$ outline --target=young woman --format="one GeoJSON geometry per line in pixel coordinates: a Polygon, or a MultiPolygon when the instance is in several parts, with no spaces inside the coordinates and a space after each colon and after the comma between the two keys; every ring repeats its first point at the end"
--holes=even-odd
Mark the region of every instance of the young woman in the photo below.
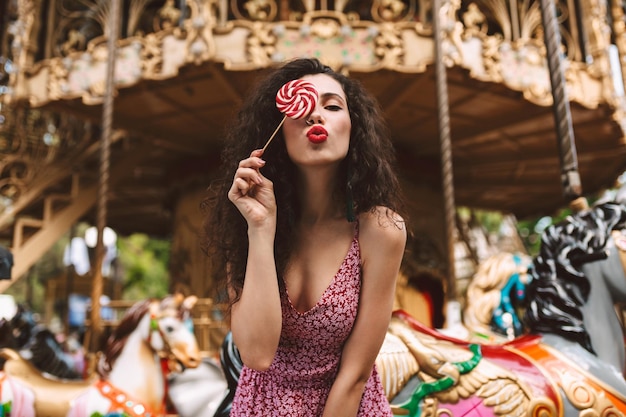
{"type": "Polygon", "coordinates": [[[283,65],[262,81],[243,105],[235,124],[229,131],[223,154],[225,178],[216,184],[211,198],[206,200],[205,244],[230,297],[230,315],[232,336],[244,362],[230,416],[392,417],[374,363],[390,321],[396,279],[404,252],[406,234],[399,183],[394,170],[395,155],[377,104],[358,82],[334,71],[314,59],[298,59],[283,65]],[[263,152],[263,146],[284,117],[275,106],[275,95],[285,83],[298,79],[312,83],[319,94],[317,105],[307,117],[300,119],[286,118],[280,132],[263,152]]]}

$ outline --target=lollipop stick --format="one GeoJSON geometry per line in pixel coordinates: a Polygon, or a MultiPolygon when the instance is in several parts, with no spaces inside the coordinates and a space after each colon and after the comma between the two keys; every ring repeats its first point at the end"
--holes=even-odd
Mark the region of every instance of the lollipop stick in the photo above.
{"type": "Polygon", "coordinates": [[[266,143],[262,149],[262,152],[264,152],[267,147],[274,137],[285,121],[285,120],[287,116],[285,115],[273,133],[266,143]]]}

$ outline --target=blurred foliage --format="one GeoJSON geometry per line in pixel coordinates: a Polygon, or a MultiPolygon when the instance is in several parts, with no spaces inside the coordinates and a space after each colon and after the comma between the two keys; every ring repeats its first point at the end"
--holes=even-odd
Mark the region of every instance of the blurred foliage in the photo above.
{"type": "MultiPolygon", "coordinates": [[[[560,221],[570,214],[571,210],[567,207],[559,209],[553,216],[545,216],[520,220],[516,221],[517,232],[524,245],[527,252],[530,256],[534,256],[538,254],[541,240],[541,235],[546,228],[552,224],[560,221]]],[[[463,207],[458,209],[458,213],[461,218],[467,221],[471,218],[470,224],[479,224],[485,231],[488,235],[498,236],[502,234],[502,225],[505,217],[503,213],[481,210],[474,210],[463,207]]]]}
{"type": "Polygon", "coordinates": [[[482,225],[483,228],[489,233],[499,233],[502,221],[503,221],[503,214],[499,212],[480,210],[474,210],[464,207],[460,207],[457,211],[459,216],[463,219],[467,221],[473,216],[475,221],[482,225]]]}
{"type": "Polygon", "coordinates": [[[518,220],[517,225],[518,232],[530,256],[536,256],[539,252],[541,241],[541,236],[544,230],[550,225],[558,223],[571,214],[571,209],[568,207],[559,209],[553,216],[546,216],[522,220],[518,220]]]}
{"type": "Polygon", "coordinates": [[[122,272],[123,290],[122,298],[128,300],[137,300],[154,297],[159,298],[168,294],[169,282],[168,266],[169,262],[170,242],[166,240],[153,239],[144,234],[135,234],[118,239],[118,260],[122,272]]]}

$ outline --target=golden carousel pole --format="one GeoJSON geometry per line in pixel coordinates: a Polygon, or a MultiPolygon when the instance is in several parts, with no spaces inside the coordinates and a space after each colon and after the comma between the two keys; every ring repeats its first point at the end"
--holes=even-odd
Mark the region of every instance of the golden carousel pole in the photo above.
{"type": "Polygon", "coordinates": [[[108,29],[107,46],[108,50],[107,63],[106,86],[102,112],[102,132],[100,148],[99,181],[98,187],[96,221],[97,232],[96,257],[94,269],[91,303],[91,329],[90,352],[95,353],[100,347],[100,340],[102,333],[102,328],[100,320],[100,299],[103,287],[102,267],[104,255],[103,233],[106,225],[107,213],[107,199],[110,170],[110,148],[112,131],[115,88],[114,79],[115,71],[116,45],[119,35],[120,0],[110,0],[110,6],[108,20],[108,29]]]}
{"type": "Polygon", "coordinates": [[[433,28],[435,44],[436,84],[440,146],[442,169],[442,181],[445,224],[445,234],[447,251],[446,298],[447,302],[457,302],[457,297],[454,242],[455,238],[455,227],[456,211],[454,193],[452,158],[450,130],[450,124],[446,69],[444,61],[442,42],[441,16],[442,2],[447,0],[433,0],[433,28]]]}

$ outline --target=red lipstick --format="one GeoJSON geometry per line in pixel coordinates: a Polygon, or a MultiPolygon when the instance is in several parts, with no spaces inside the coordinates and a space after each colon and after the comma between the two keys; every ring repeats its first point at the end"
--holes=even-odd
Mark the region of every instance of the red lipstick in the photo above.
{"type": "Polygon", "coordinates": [[[315,125],[308,130],[306,134],[310,142],[315,143],[321,143],[327,140],[328,136],[328,132],[321,126],[317,125],[315,125]]]}

